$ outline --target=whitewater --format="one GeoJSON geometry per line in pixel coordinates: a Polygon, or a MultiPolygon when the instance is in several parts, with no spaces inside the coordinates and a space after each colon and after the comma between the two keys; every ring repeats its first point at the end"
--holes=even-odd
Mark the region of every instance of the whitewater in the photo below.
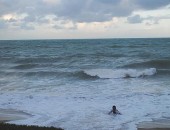
{"type": "Polygon", "coordinates": [[[12,109],[22,111],[31,114],[30,118],[10,122],[10,123],[21,124],[61,127],[67,130],[87,130],[91,129],[102,130],[137,130],[136,126],[139,122],[170,118],[170,63],[170,38],[161,38],[159,39],[100,39],[62,40],[28,40],[0,41],[0,109],[12,109]],[[107,115],[113,105],[116,105],[118,109],[123,115],[107,115]]]}

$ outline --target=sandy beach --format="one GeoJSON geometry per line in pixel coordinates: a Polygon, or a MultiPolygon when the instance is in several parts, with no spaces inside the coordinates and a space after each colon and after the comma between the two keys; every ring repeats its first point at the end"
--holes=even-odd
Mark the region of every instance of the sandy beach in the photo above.
{"type": "Polygon", "coordinates": [[[18,120],[23,120],[29,118],[31,115],[32,117],[32,115],[25,112],[12,109],[0,109],[0,129],[7,130],[19,130],[23,129],[32,130],[43,130],[41,129],[46,130],[64,130],[61,128],[56,128],[51,126],[51,127],[40,126],[32,125],[31,126],[27,125],[22,125],[10,124],[12,123],[8,124],[8,122],[18,120]]]}
{"type": "Polygon", "coordinates": [[[158,119],[160,120],[146,121],[142,122],[137,125],[138,130],[170,130],[170,119],[158,119]]]}
{"type": "Polygon", "coordinates": [[[17,120],[22,120],[27,118],[31,116],[31,115],[22,111],[18,111],[13,109],[0,109],[0,122],[5,122],[17,120]]]}

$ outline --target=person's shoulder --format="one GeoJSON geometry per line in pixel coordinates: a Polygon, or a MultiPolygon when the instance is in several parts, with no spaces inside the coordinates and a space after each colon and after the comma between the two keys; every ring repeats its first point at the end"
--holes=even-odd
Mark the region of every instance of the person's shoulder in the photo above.
{"type": "Polygon", "coordinates": [[[116,114],[123,115],[117,110],[116,110],[116,114]]]}

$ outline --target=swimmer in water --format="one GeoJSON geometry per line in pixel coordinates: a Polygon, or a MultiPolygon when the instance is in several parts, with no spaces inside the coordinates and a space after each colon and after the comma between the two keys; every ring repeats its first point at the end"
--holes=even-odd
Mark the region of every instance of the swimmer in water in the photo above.
{"type": "Polygon", "coordinates": [[[112,108],[112,110],[107,114],[113,114],[111,113],[116,114],[122,115],[121,114],[118,110],[117,111],[115,104],[112,108]]]}

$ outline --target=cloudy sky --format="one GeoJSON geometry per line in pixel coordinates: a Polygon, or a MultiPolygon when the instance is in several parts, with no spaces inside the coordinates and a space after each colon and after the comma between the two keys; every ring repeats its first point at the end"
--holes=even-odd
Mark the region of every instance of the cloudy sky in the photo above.
{"type": "Polygon", "coordinates": [[[170,37],[170,0],[31,0],[0,0],[0,39],[58,39],[83,38],[109,38],[148,37],[170,37]]]}

